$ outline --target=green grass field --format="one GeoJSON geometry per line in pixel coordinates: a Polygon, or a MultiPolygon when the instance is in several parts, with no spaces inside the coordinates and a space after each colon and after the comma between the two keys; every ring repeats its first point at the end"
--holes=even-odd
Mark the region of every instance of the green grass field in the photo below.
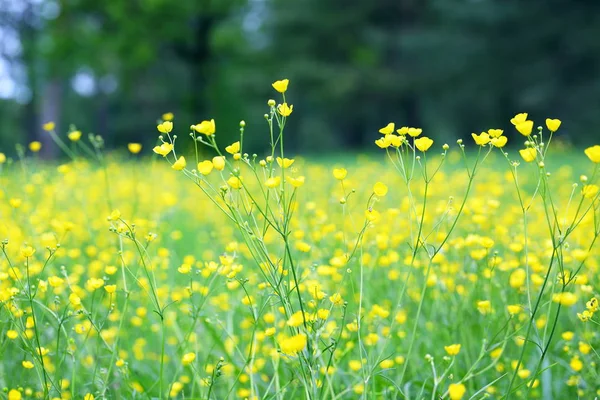
{"type": "Polygon", "coordinates": [[[504,154],[502,134],[494,130],[458,144],[429,143],[420,132],[382,128],[384,135],[375,132],[381,156],[348,156],[331,159],[304,159],[284,152],[284,126],[290,110],[271,105],[265,138],[270,150],[265,158],[243,154],[243,125],[240,142],[219,150],[214,143],[215,127],[207,120],[191,129],[196,145],[181,158],[179,141],[190,140],[183,131],[173,148],[175,130],[169,122],[158,125],[163,145],[126,157],[100,153],[98,143],[69,139],[46,127],[73,160],[55,167],[41,162],[31,153],[20,161],[0,163],[0,237],[3,241],[0,270],[0,398],[123,399],[162,398],[209,399],[368,399],[593,398],[600,394],[597,305],[599,216],[596,174],[600,148],[547,154],[549,129],[533,133],[517,119],[512,122],[528,141],[527,150],[510,149],[504,154]]]}

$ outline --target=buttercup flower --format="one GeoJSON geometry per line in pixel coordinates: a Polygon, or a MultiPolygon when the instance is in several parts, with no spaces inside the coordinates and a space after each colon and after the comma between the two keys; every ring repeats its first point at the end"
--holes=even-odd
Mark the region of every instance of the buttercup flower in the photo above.
{"type": "Polygon", "coordinates": [[[201,122],[201,123],[194,125],[192,125],[192,129],[199,133],[209,136],[215,134],[216,130],[216,127],[214,119],[209,120],[211,121],[206,120],[201,122]]]}
{"type": "Polygon", "coordinates": [[[414,143],[416,148],[420,151],[422,152],[426,152],[432,145],[433,144],[433,140],[427,137],[420,137],[422,138],[415,139],[414,143]]]}
{"type": "Polygon", "coordinates": [[[272,85],[274,89],[280,93],[282,93],[286,92],[288,87],[289,81],[288,79],[282,79],[284,80],[279,80],[273,83],[272,85]]]}
{"type": "Polygon", "coordinates": [[[386,135],[393,133],[395,128],[395,124],[392,122],[390,122],[384,127],[380,129],[379,130],[380,133],[386,135]]]}

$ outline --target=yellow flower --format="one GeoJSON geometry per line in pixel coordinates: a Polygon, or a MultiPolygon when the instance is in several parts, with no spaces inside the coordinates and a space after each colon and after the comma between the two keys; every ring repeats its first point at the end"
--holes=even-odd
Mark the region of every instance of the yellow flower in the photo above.
{"type": "Polygon", "coordinates": [[[585,185],[582,189],[582,193],[583,197],[588,198],[594,198],[600,189],[597,185],[593,184],[590,185],[585,185]]]}
{"type": "Polygon", "coordinates": [[[304,176],[300,176],[295,178],[291,177],[286,177],[286,181],[294,187],[297,188],[302,186],[305,182],[305,178],[304,176]]]}
{"type": "Polygon", "coordinates": [[[142,147],[143,146],[139,143],[129,143],[128,146],[128,150],[133,154],[137,154],[141,151],[142,147]]]}
{"type": "Polygon", "coordinates": [[[460,383],[453,383],[449,385],[448,389],[449,399],[452,400],[458,400],[462,399],[466,391],[466,386],[460,383]]]}
{"type": "Polygon", "coordinates": [[[213,169],[213,162],[209,160],[206,160],[199,163],[198,162],[197,168],[199,173],[205,176],[209,175],[213,169]]]}
{"type": "Polygon", "coordinates": [[[576,372],[578,372],[582,370],[584,365],[583,364],[583,363],[579,358],[578,356],[574,356],[571,360],[570,363],[570,367],[576,372]]]}
{"type": "Polygon", "coordinates": [[[279,345],[282,353],[288,355],[294,355],[304,350],[307,344],[307,338],[305,334],[300,334],[290,337],[284,337],[278,340],[279,345]]]}
{"type": "Polygon", "coordinates": [[[22,366],[27,369],[31,369],[34,368],[34,364],[30,361],[25,360],[25,361],[22,362],[22,366]]]}
{"type": "Polygon", "coordinates": [[[114,285],[108,285],[104,286],[106,292],[110,294],[115,293],[116,289],[116,285],[112,284],[114,285]]]}
{"type": "Polygon", "coordinates": [[[394,133],[395,125],[393,122],[390,122],[384,127],[380,129],[379,130],[380,133],[386,135],[394,133]]]}
{"type": "Polygon", "coordinates": [[[458,355],[461,349],[461,344],[451,344],[453,345],[445,346],[444,348],[446,352],[449,356],[454,356],[458,355]]]}
{"type": "Polygon", "coordinates": [[[507,143],[507,137],[503,136],[498,136],[500,137],[493,137],[490,142],[495,147],[500,148],[504,147],[507,143]]]}
{"type": "Polygon", "coordinates": [[[119,367],[123,367],[121,366],[125,365],[125,361],[122,359],[118,359],[115,363],[116,366],[119,367]]]}
{"type": "Polygon", "coordinates": [[[40,151],[42,147],[42,143],[38,141],[34,141],[29,144],[29,149],[33,152],[35,153],[40,151]]]}
{"type": "Polygon", "coordinates": [[[422,137],[418,139],[415,139],[414,143],[417,149],[421,151],[421,152],[425,152],[432,146],[433,142],[433,140],[427,137],[422,137]]]}
{"type": "Polygon", "coordinates": [[[266,186],[271,189],[279,187],[281,183],[281,177],[279,176],[274,176],[276,177],[271,177],[266,180],[265,185],[266,186]]]}
{"type": "Polygon", "coordinates": [[[520,313],[522,309],[522,306],[521,306],[517,304],[513,305],[508,305],[507,307],[507,311],[508,311],[510,315],[515,315],[520,313]]]}
{"type": "Polygon", "coordinates": [[[503,130],[501,129],[489,129],[488,132],[489,136],[493,138],[498,138],[503,135],[503,130]]]}
{"type": "Polygon", "coordinates": [[[169,143],[163,143],[159,146],[155,146],[153,149],[153,152],[162,156],[165,157],[173,150],[173,145],[169,143]]]}
{"type": "Polygon", "coordinates": [[[53,131],[55,128],[55,123],[53,122],[48,122],[42,125],[42,126],[45,131],[53,131]]]}
{"type": "Polygon", "coordinates": [[[48,284],[49,282],[50,286],[55,288],[61,286],[63,283],[64,281],[65,280],[57,276],[50,276],[48,279],[48,284]]]}
{"type": "Polygon", "coordinates": [[[282,103],[284,104],[280,104],[277,108],[278,111],[282,116],[287,117],[293,112],[293,105],[289,105],[286,103],[282,103]]]}
{"type": "Polygon", "coordinates": [[[294,162],[296,160],[292,159],[277,157],[276,160],[278,165],[282,168],[286,169],[290,167],[294,162]]]}
{"type": "Polygon", "coordinates": [[[335,179],[339,180],[343,180],[346,178],[347,174],[347,170],[344,168],[334,168],[333,171],[333,175],[335,179]]]}
{"type": "Polygon", "coordinates": [[[390,135],[387,135],[379,139],[375,140],[375,144],[379,147],[381,148],[385,148],[390,147],[392,143],[391,140],[390,135]]]}
{"type": "Polygon", "coordinates": [[[578,299],[577,297],[574,293],[570,292],[561,292],[563,293],[558,293],[554,294],[552,299],[554,303],[558,303],[564,306],[569,307],[575,305],[578,299]]]}
{"type": "Polygon", "coordinates": [[[191,352],[183,355],[182,360],[182,364],[185,366],[189,365],[194,362],[194,361],[196,357],[195,353],[191,352]]]}
{"type": "Polygon", "coordinates": [[[531,162],[536,159],[537,155],[536,149],[532,148],[527,148],[519,151],[519,152],[521,156],[525,162],[531,162]]]}
{"type": "Polygon", "coordinates": [[[21,400],[22,398],[21,392],[15,389],[11,389],[8,393],[8,400],[21,400]]]}
{"type": "Polygon", "coordinates": [[[483,132],[478,135],[472,132],[472,136],[476,144],[480,146],[484,146],[488,144],[490,142],[490,138],[488,133],[487,132],[483,132]]]}
{"type": "Polygon", "coordinates": [[[172,121],[174,118],[174,114],[170,112],[169,112],[162,114],[162,120],[165,121],[172,121]]]}
{"type": "Polygon", "coordinates": [[[516,115],[509,121],[515,126],[527,120],[528,114],[526,113],[520,113],[516,115]]]}
{"type": "Polygon", "coordinates": [[[214,119],[209,120],[211,121],[205,120],[198,124],[194,125],[192,125],[192,129],[200,133],[208,136],[211,135],[215,134],[216,130],[216,125],[214,119]]]}
{"type": "Polygon", "coordinates": [[[285,93],[288,87],[289,81],[288,79],[282,79],[284,80],[279,80],[273,83],[272,85],[274,89],[280,93],[285,93]]]}
{"type": "Polygon", "coordinates": [[[410,128],[405,126],[396,130],[396,131],[399,135],[404,136],[408,133],[410,128]]]}
{"type": "Polygon", "coordinates": [[[6,155],[4,153],[0,153],[0,164],[2,164],[6,162],[6,155]]]}
{"type": "Polygon", "coordinates": [[[6,336],[10,339],[13,340],[17,338],[18,336],[18,332],[14,330],[9,330],[6,332],[6,336]]]}
{"type": "Polygon", "coordinates": [[[78,130],[76,130],[68,133],[68,139],[74,142],[79,141],[82,135],[82,132],[78,130]]]}
{"type": "Polygon", "coordinates": [[[387,193],[388,191],[388,187],[384,184],[381,182],[376,182],[373,188],[373,192],[376,196],[380,197],[384,197],[387,193]]]}
{"type": "Polygon", "coordinates": [[[227,184],[234,189],[240,189],[242,186],[242,182],[241,178],[232,176],[227,180],[227,184]]]}
{"type": "Polygon", "coordinates": [[[561,124],[561,120],[557,119],[548,119],[550,118],[546,119],[546,125],[548,129],[552,132],[556,132],[559,128],[561,124]]]}
{"type": "Polygon", "coordinates": [[[240,142],[238,141],[230,145],[225,148],[226,152],[233,155],[234,154],[238,153],[240,150],[240,142]]]}
{"type": "Polygon", "coordinates": [[[519,131],[522,135],[526,136],[528,136],[531,134],[533,127],[534,122],[530,120],[526,120],[526,121],[521,122],[516,125],[515,126],[518,132],[519,131]]]}
{"type": "Polygon", "coordinates": [[[226,164],[225,159],[223,156],[214,156],[212,160],[213,165],[215,170],[221,171],[224,169],[226,164]]]}
{"type": "Polygon", "coordinates": [[[477,301],[477,308],[480,313],[484,315],[491,313],[492,309],[491,304],[492,303],[488,300],[477,301]]]}
{"type": "Polygon", "coordinates": [[[83,400],[95,400],[95,398],[93,394],[89,393],[88,393],[84,396],[83,400]]]}
{"type": "Polygon", "coordinates": [[[422,133],[422,129],[421,128],[417,128],[411,127],[410,129],[409,127],[407,132],[409,136],[413,137],[417,137],[422,133]]]}
{"type": "Polygon", "coordinates": [[[187,165],[186,160],[184,156],[180,156],[177,160],[172,166],[172,168],[179,171],[184,169],[186,166],[187,165]]]}
{"type": "Polygon", "coordinates": [[[173,122],[169,121],[165,121],[157,125],[157,130],[161,133],[167,134],[171,132],[173,128],[173,122]]]}
{"type": "Polygon", "coordinates": [[[29,258],[32,257],[35,252],[35,250],[33,247],[29,246],[25,246],[20,249],[20,253],[21,257],[25,258],[29,258]]]}
{"type": "Polygon", "coordinates": [[[588,148],[584,151],[587,157],[594,163],[600,163],[600,145],[595,145],[593,146],[588,148]]]}

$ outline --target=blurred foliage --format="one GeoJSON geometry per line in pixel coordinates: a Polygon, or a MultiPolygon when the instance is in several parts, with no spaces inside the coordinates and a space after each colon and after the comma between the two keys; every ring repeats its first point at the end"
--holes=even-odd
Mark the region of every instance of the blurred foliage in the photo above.
{"type": "Polygon", "coordinates": [[[220,140],[233,138],[239,119],[247,120],[249,141],[266,130],[263,119],[270,81],[286,77],[292,81],[289,94],[297,118],[289,119],[294,135],[288,143],[302,150],[365,148],[376,138],[377,129],[390,121],[424,128],[430,136],[450,142],[456,137],[494,127],[508,128],[508,119],[518,112],[529,112],[538,123],[548,116],[564,119],[563,138],[576,144],[588,144],[599,139],[600,113],[600,2],[593,0],[552,0],[544,1],[502,0],[377,0],[359,3],[342,0],[207,0],[193,1],[151,0],[19,0],[0,0],[0,38],[13,34],[21,44],[17,51],[6,51],[7,46],[0,46],[4,74],[10,74],[21,94],[0,99],[0,148],[7,153],[15,142],[44,138],[39,126],[50,118],[65,132],[71,122],[83,130],[103,134],[111,147],[138,140],[149,146],[156,140],[154,122],[164,112],[173,111],[181,135],[191,123],[215,117],[220,140]],[[83,81],[87,90],[76,89],[83,81]]]}

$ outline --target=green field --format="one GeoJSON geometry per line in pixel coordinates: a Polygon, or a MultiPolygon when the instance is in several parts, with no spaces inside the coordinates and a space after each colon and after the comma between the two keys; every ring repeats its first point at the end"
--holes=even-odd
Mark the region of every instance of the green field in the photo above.
{"type": "Polygon", "coordinates": [[[597,177],[600,148],[567,152],[547,146],[555,123],[531,133],[525,115],[512,121],[527,142],[525,150],[512,146],[504,154],[503,133],[493,130],[460,143],[429,143],[422,132],[385,127],[375,133],[381,153],[312,159],[285,152],[285,120],[297,116],[274,104],[268,111],[265,154],[257,156],[243,154],[244,125],[239,142],[224,149],[214,145],[218,130],[208,120],[193,127],[191,135],[166,121],[158,126],[162,145],[138,154],[101,154],[98,142],[87,143],[45,127],[73,160],[56,166],[42,162],[29,152],[23,159],[0,163],[0,239],[4,239],[0,267],[0,398],[124,399],[161,398],[210,399],[369,399],[592,398],[600,394],[597,303],[599,256],[595,243],[600,231],[597,177]]]}

